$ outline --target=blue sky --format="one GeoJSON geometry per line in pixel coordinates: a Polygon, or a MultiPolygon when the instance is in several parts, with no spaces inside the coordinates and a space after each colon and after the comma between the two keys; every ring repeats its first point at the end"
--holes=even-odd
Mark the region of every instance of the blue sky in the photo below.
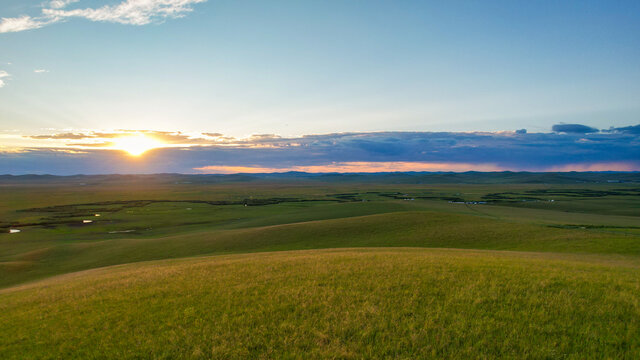
{"type": "Polygon", "coordinates": [[[3,0],[0,6],[0,139],[2,148],[51,146],[23,136],[74,132],[109,131],[120,129],[152,130],[193,134],[216,133],[243,139],[253,134],[276,134],[283,137],[350,132],[494,132],[527,129],[529,133],[551,133],[552,126],[560,123],[581,124],[601,129],[639,124],[640,110],[640,1],[325,1],[109,0],[46,1],[3,0]]]}

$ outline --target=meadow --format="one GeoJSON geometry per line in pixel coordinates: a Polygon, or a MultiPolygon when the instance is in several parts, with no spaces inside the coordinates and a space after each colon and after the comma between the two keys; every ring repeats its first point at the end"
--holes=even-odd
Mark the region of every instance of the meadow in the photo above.
{"type": "Polygon", "coordinates": [[[389,175],[309,177],[304,175],[274,176],[200,176],[0,177],[0,358],[533,358],[638,358],[640,348],[640,178],[632,174],[571,174],[504,174],[407,176],[389,175]]]}

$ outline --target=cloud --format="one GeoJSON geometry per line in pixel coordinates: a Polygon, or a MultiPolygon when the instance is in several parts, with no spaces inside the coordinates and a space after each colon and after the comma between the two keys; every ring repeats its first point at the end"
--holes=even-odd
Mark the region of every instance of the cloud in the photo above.
{"type": "Polygon", "coordinates": [[[56,9],[60,9],[65,7],[70,4],[75,3],[81,1],[79,0],[53,0],[48,3],[49,8],[56,9]]]}
{"type": "Polygon", "coordinates": [[[36,69],[35,68],[34,73],[48,73],[49,71],[45,69],[36,69]]]}
{"type": "Polygon", "coordinates": [[[3,70],[0,70],[0,88],[4,87],[6,84],[3,78],[7,78],[10,77],[10,74],[3,70]]]}
{"type": "Polygon", "coordinates": [[[83,18],[91,21],[116,23],[132,25],[144,25],[155,22],[159,22],[171,18],[181,18],[193,10],[193,5],[208,1],[206,0],[127,0],[115,5],[106,5],[96,8],[85,8],[67,9],[69,5],[79,2],[78,0],[52,0],[43,8],[39,17],[33,17],[28,15],[12,18],[2,18],[0,22],[0,33],[16,32],[40,28],[54,23],[63,22],[72,18],[83,18]]]}
{"type": "Polygon", "coordinates": [[[297,172],[320,173],[367,173],[390,172],[443,172],[476,171],[503,171],[504,169],[493,164],[448,163],[408,162],[334,162],[329,164],[304,166],[276,167],[242,166],[207,166],[193,169],[203,173],[214,174],[253,173],[278,173],[294,171],[297,172]]]}
{"type": "Polygon", "coordinates": [[[640,125],[634,125],[636,126],[618,127],[619,128],[611,127],[611,128],[607,130],[603,130],[603,132],[611,132],[620,133],[633,134],[640,135],[640,125]]]}
{"type": "Polygon", "coordinates": [[[71,143],[67,144],[67,146],[76,147],[94,147],[98,148],[105,147],[110,147],[114,146],[114,142],[99,142],[97,143],[71,143]]]}
{"type": "Polygon", "coordinates": [[[27,30],[36,29],[40,28],[53,22],[53,19],[41,18],[34,18],[24,15],[19,17],[13,18],[4,18],[0,19],[0,33],[18,32],[27,30]]]}
{"type": "Polygon", "coordinates": [[[69,132],[47,135],[35,135],[23,138],[32,151],[8,157],[0,156],[0,173],[44,172],[58,174],[81,173],[144,173],[167,172],[190,173],[269,172],[300,171],[317,172],[452,171],[498,171],[503,170],[552,171],[571,171],[640,170],[640,134],[633,133],[625,127],[618,131],[601,132],[576,135],[564,133],[480,132],[381,132],[320,134],[289,138],[272,135],[261,135],[240,139],[215,135],[192,134],[146,130],[122,130],[111,132],[69,132]],[[149,151],[133,164],[121,152],[108,149],[113,138],[140,133],[163,142],[166,146],[149,151]],[[52,149],[82,150],[84,154],[53,154],[52,149]]]}
{"type": "Polygon", "coordinates": [[[558,172],[562,172],[575,171],[579,172],[592,171],[636,171],[640,170],[640,164],[632,162],[607,162],[603,163],[589,163],[569,164],[557,166],[553,166],[547,169],[547,171],[558,172]]]}
{"type": "Polygon", "coordinates": [[[559,133],[574,133],[579,134],[594,133],[600,131],[596,128],[590,127],[585,125],[577,124],[557,124],[552,126],[552,131],[559,133]]]}
{"type": "Polygon", "coordinates": [[[211,144],[211,141],[203,138],[195,137],[185,134],[181,132],[168,132],[145,130],[140,130],[135,132],[144,134],[154,139],[167,144],[195,145],[204,145],[211,144]]]}
{"type": "Polygon", "coordinates": [[[78,132],[79,133],[72,132],[38,135],[27,135],[23,137],[35,140],[90,140],[93,142],[79,142],[67,144],[67,146],[89,147],[102,146],[110,146],[106,140],[141,134],[165,144],[170,145],[192,146],[195,145],[208,145],[222,142],[218,140],[207,139],[200,137],[194,137],[190,135],[179,132],[169,132],[146,130],[119,130],[112,132],[90,132],[86,133],[78,132]]]}
{"type": "Polygon", "coordinates": [[[281,137],[275,134],[252,134],[250,138],[251,141],[273,140],[277,139],[281,139],[281,137]]]}
{"type": "Polygon", "coordinates": [[[90,138],[95,137],[94,135],[90,135],[79,133],[58,133],[60,134],[42,135],[36,135],[24,136],[33,139],[39,139],[43,140],[50,139],[63,139],[68,140],[72,139],[74,140],[90,138]]]}

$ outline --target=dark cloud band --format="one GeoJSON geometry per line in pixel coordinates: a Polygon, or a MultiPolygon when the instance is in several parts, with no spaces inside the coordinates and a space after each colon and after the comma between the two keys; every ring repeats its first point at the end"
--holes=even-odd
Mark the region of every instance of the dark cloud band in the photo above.
{"type": "Polygon", "coordinates": [[[70,149],[35,148],[14,152],[0,153],[0,173],[7,174],[43,173],[54,174],[153,173],[167,172],[188,173],[225,169],[268,169],[285,170],[289,169],[338,170],[364,168],[409,171],[413,162],[417,171],[432,169],[436,171],[451,169],[458,171],[483,169],[543,171],[550,170],[640,170],[640,135],[637,130],[640,126],[616,128],[601,132],[577,131],[575,123],[569,132],[566,123],[561,131],[552,133],[494,132],[459,133],[455,132],[399,132],[343,133],[304,136],[293,138],[284,138],[272,135],[262,135],[240,140],[228,138],[222,143],[209,139],[191,138],[179,133],[147,133],[163,137],[166,142],[185,146],[150,150],[142,158],[132,159],[120,151],[91,148],[74,151],[70,149]]]}

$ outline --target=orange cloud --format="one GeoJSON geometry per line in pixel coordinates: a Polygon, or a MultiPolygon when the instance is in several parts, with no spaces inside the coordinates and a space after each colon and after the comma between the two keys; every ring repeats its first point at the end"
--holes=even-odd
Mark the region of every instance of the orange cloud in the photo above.
{"type": "Polygon", "coordinates": [[[580,164],[568,164],[564,165],[554,166],[545,170],[551,172],[561,172],[574,171],[578,172],[591,171],[636,171],[640,170],[640,164],[627,162],[600,162],[602,163],[580,164]]]}
{"type": "Polygon", "coordinates": [[[451,171],[455,172],[474,171],[502,171],[507,170],[494,164],[447,163],[423,162],[336,162],[324,165],[319,165],[280,167],[240,166],[234,166],[218,165],[195,168],[193,169],[204,173],[219,174],[246,173],[271,173],[295,171],[313,173],[329,173],[333,172],[342,173],[364,173],[387,172],[424,172],[451,171]]]}

